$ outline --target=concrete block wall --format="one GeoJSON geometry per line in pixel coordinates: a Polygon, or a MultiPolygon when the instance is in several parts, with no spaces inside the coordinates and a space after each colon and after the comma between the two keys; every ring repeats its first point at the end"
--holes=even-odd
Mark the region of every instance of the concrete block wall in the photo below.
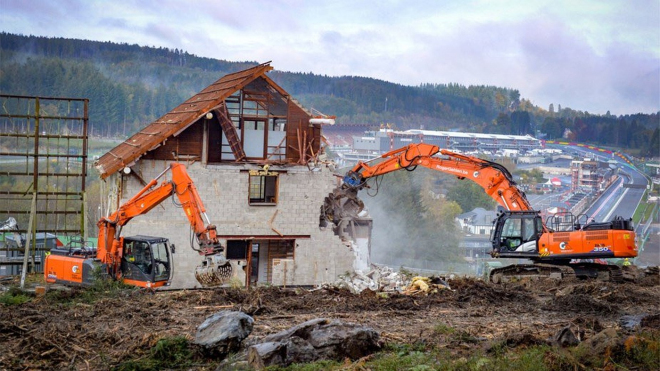
{"type": "MultiPolygon", "coordinates": [[[[334,281],[341,275],[352,271],[355,258],[353,251],[335,235],[329,227],[323,231],[319,227],[320,208],[324,199],[337,185],[338,179],[329,168],[324,167],[311,171],[305,166],[271,167],[269,171],[287,171],[279,174],[278,203],[274,206],[249,206],[248,201],[249,170],[261,170],[258,166],[249,164],[233,165],[203,165],[199,163],[187,164],[187,169],[203,201],[211,223],[217,225],[218,235],[263,236],[279,237],[278,232],[284,235],[304,235],[310,238],[296,238],[294,254],[293,282],[287,277],[287,284],[298,285],[315,285],[334,281]]],[[[147,214],[135,218],[125,226],[122,235],[129,236],[137,234],[166,237],[177,246],[174,258],[175,274],[171,288],[190,288],[199,286],[194,277],[194,269],[203,260],[190,246],[191,234],[188,221],[181,208],[177,208],[173,202],[167,200],[147,214]]],[[[168,161],[142,160],[133,167],[147,183],[168,166],[168,161]]],[[[121,203],[125,202],[143,187],[135,176],[123,175],[125,180],[121,203]]],[[[168,172],[160,181],[172,178],[168,172]]]]}

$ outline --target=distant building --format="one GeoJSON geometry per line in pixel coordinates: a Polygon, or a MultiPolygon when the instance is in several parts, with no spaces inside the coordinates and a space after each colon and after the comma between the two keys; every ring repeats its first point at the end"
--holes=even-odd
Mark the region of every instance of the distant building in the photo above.
{"type": "Polygon", "coordinates": [[[381,129],[377,131],[367,131],[363,136],[353,136],[353,150],[360,153],[376,153],[381,154],[414,143],[425,143],[435,145],[441,148],[459,152],[485,152],[494,153],[498,151],[507,150],[509,154],[529,151],[542,148],[542,144],[540,140],[530,136],[471,133],[422,130],[414,129],[403,131],[395,131],[391,129],[381,129]]]}
{"type": "Polygon", "coordinates": [[[660,164],[650,163],[646,163],[645,165],[647,166],[655,169],[655,173],[651,176],[652,182],[655,184],[660,184],[660,164]]]}
{"type": "Polygon", "coordinates": [[[607,188],[615,178],[615,169],[612,168],[609,163],[588,159],[583,160],[575,160],[571,162],[572,191],[579,191],[592,192],[596,193],[601,192],[607,188]]]}
{"type": "Polygon", "coordinates": [[[489,236],[493,228],[493,221],[496,219],[497,215],[496,211],[492,210],[487,210],[479,207],[471,211],[458,215],[456,218],[463,232],[475,235],[482,235],[489,236]]]}

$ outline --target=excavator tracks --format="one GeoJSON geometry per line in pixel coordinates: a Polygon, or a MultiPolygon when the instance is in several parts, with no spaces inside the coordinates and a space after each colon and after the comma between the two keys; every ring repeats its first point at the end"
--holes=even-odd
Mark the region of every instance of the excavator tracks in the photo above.
{"type": "Polygon", "coordinates": [[[550,279],[566,281],[567,280],[588,279],[618,283],[636,281],[651,277],[656,279],[656,282],[660,282],[660,269],[656,266],[641,268],[633,266],[622,267],[615,265],[602,264],[585,262],[583,263],[575,263],[567,265],[537,264],[512,265],[500,268],[495,268],[490,272],[488,280],[495,284],[499,284],[509,282],[516,282],[525,279],[529,280],[550,279]]]}
{"type": "Polygon", "coordinates": [[[524,279],[552,279],[565,281],[578,279],[595,279],[603,281],[620,282],[624,280],[623,272],[619,266],[593,263],[578,263],[567,265],[542,264],[518,264],[494,269],[490,272],[489,281],[496,284],[517,281],[524,279]]]}
{"type": "Polygon", "coordinates": [[[596,279],[601,281],[622,282],[623,280],[623,274],[621,269],[619,266],[593,263],[576,263],[569,266],[574,270],[575,274],[578,278],[587,278],[596,279]]]}
{"type": "Polygon", "coordinates": [[[544,264],[517,264],[491,270],[489,277],[490,282],[497,284],[508,282],[518,281],[524,278],[529,279],[543,279],[566,280],[571,280],[576,278],[575,273],[573,269],[567,266],[544,264]]]}

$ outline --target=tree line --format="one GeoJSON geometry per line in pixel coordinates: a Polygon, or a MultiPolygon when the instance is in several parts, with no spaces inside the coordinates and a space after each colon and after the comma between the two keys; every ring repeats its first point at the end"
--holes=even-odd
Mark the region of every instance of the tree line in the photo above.
{"type": "MultiPolygon", "coordinates": [[[[613,146],[644,156],[658,155],[658,129],[660,122],[658,113],[622,115],[596,115],[559,106],[557,111],[552,105],[546,110],[521,97],[518,90],[491,86],[466,86],[454,83],[407,86],[367,77],[351,76],[333,77],[308,73],[274,71],[268,75],[306,107],[337,116],[338,126],[327,130],[339,130],[343,126],[393,124],[396,129],[424,128],[430,130],[456,130],[503,134],[529,135],[550,139],[562,138],[604,146],[613,146]]],[[[0,32],[0,92],[7,94],[89,98],[91,134],[105,136],[128,136],[163,115],[225,74],[255,66],[257,62],[233,62],[196,56],[182,50],[107,42],[19,35],[0,32]]]]}

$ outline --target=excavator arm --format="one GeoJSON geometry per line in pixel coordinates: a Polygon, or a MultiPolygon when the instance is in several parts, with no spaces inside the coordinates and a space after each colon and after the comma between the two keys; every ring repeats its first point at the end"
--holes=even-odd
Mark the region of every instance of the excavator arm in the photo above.
{"type": "Polygon", "coordinates": [[[483,188],[486,193],[507,210],[514,211],[528,211],[532,208],[524,193],[519,190],[509,171],[502,165],[475,157],[466,156],[431,145],[423,143],[412,144],[384,154],[379,158],[384,160],[374,165],[363,162],[359,162],[344,178],[344,183],[347,187],[361,189],[367,186],[366,181],[370,178],[386,174],[400,169],[413,170],[418,166],[423,166],[433,170],[455,175],[460,179],[469,179],[483,188]],[[444,158],[436,157],[439,153],[444,158]]]}
{"type": "Polygon", "coordinates": [[[217,239],[216,225],[211,225],[202,201],[192,180],[188,175],[183,165],[179,164],[173,164],[172,169],[173,177],[172,181],[175,186],[174,191],[177,196],[195,234],[200,248],[199,252],[203,255],[215,254],[219,249],[223,249],[217,239]],[[206,225],[202,218],[203,215],[206,225]]]}
{"type": "Polygon", "coordinates": [[[177,163],[171,163],[169,167],[161,173],[134,196],[108,217],[100,219],[98,223],[99,231],[99,237],[97,257],[103,263],[107,264],[111,275],[116,276],[123,253],[122,249],[121,228],[133,218],[147,213],[171,196],[176,195],[194,233],[199,247],[190,246],[206,258],[203,263],[203,269],[198,268],[195,276],[205,276],[204,283],[208,285],[212,284],[218,269],[223,271],[221,275],[225,276],[232,273],[221,253],[224,250],[217,237],[216,226],[210,223],[203,203],[192,180],[188,174],[183,164],[177,163]],[[171,169],[173,179],[163,182],[157,186],[158,180],[171,169]]]}

